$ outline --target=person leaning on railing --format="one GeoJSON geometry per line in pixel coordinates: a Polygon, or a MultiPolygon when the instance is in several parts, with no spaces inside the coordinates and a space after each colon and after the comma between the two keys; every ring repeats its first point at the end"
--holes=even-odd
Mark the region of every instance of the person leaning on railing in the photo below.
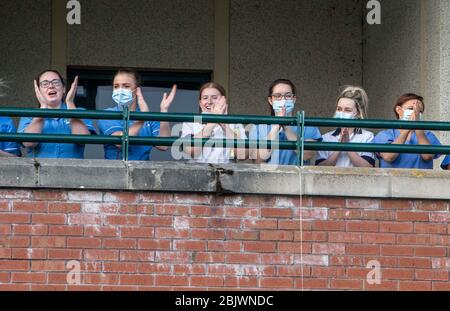
{"type": "MultiPolygon", "coordinates": [[[[64,79],[58,71],[51,70],[47,70],[40,73],[37,77],[34,82],[35,93],[41,109],[82,109],[75,106],[74,100],[76,93],[78,82],[78,76],[75,79],[66,95],[64,79]]],[[[96,132],[91,120],[83,120],[74,118],[70,119],[60,118],[24,117],[20,119],[18,132],[30,134],[62,134],[85,135],[95,134],[96,132]]],[[[75,158],[80,159],[84,158],[84,144],[49,143],[24,142],[23,145],[28,148],[28,153],[30,157],[45,158],[75,158]]]]}
{"type": "MultiPolygon", "coordinates": [[[[205,138],[218,139],[246,139],[245,129],[241,124],[211,123],[205,123],[193,122],[191,123],[183,123],[181,137],[185,138],[189,137],[199,139],[205,138]]],[[[192,146],[189,144],[183,144],[183,151],[193,162],[217,164],[229,163],[231,159],[236,158],[239,160],[245,160],[247,157],[245,148],[227,148],[227,146],[210,145],[200,146],[192,146]]],[[[228,115],[228,105],[226,97],[226,92],[223,86],[217,83],[210,82],[205,84],[200,88],[199,99],[199,104],[202,114],[228,115]]]]}
{"type": "MultiPolygon", "coordinates": [[[[0,141],[0,157],[15,157],[21,155],[20,148],[19,144],[12,142],[6,142],[0,141]]],[[[4,117],[0,116],[0,133],[16,133],[16,129],[14,123],[12,119],[8,117],[4,117]]],[[[3,79],[0,79],[0,97],[4,96],[3,95],[2,88],[6,88],[6,84],[3,79]]]]}
{"type": "MultiPolygon", "coordinates": [[[[354,119],[367,119],[368,101],[368,97],[364,89],[354,86],[346,86],[337,99],[336,109],[334,118],[345,120],[354,119]]],[[[366,152],[319,151],[315,165],[324,166],[349,167],[375,167],[375,162],[374,153],[366,152]]],[[[360,143],[370,143],[374,137],[373,133],[359,128],[339,128],[322,136],[324,142],[360,143]]]]}
{"type": "MultiPolygon", "coordinates": [[[[382,144],[395,144],[402,145],[402,144],[422,146],[427,145],[442,145],[436,137],[431,131],[417,130],[390,129],[381,132],[374,138],[373,143],[382,144]]],[[[380,168],[387,168],[425,169],[433,169],[433,160],[439,158],[441,155],[431,154],[410,154],[388,153],[376,153],[380,160],[380,168]]],[[[423,97],[412,93],[402,95],[397,101],[394,107],[394,112],[398,120],[411,121],[421,121],[425,108],[423,97]]]]}
{"type": "MultiPolygon", "coordinates": [[[[293,115],[297,97],[295,85],[289,80],[285,79],[279,79],[270,84],[268,96],[268,103],[272,116],[284,117],[293,115]]],[[[250,135],[250,140],[257,140],[264,146],[264,140],[279,141],[297,141],[297,126],[287,126],[260,124],[251,128],[250,135]]],[[[258,164],[265,162],[269,164],[284,165],[298,165],[298,161],[297,152],[293,150],[284,150],[259,148],[251,150],[251,157],[258,164]]],[[[305,141],[322,141],[319,129],[315,127],[305,127],[304,132],[305,141]]],[[[314,157],[315,151],[304,151],[304,164],[309,165],[310,160],[314,157]]]]}
{"type": "MultiPolygon", "coordinates": [[[[132,69],[123,68],[118,70],[114,77],[112,99],[116,107],[105,109],[108,111],[122,111],[128,105],[130,112],[149,112],[149,108],[144,98],[141,88],[141,78],[138,72],[132,69]]],[[[166,137],[170,137],[170,126],[168,122],[145,121],[136,121],[130,120],[128,125],[129,127],[129,136],[166,137]]],[[[101,134],[108,136],[123,136],[124,124],[122,120],[98,120],[98,126],[101,134]]],[[[149,160],[152,146],[142,145],[129,145],[129,160],[141,160],[139,161],[149,160]]],[[[118,160],[122,159],[122,145],[105,144],[104,147],[104,158],[110,160],[118,160]]],[[[164,93],[163,98],[160,104],[160,112],[167,113],[176,93],[176,85],[174,85],[169,95],[164,93]]],[[[169,148],[165,146],[156,146],[157,149],[164,151],[169,148]]]]}

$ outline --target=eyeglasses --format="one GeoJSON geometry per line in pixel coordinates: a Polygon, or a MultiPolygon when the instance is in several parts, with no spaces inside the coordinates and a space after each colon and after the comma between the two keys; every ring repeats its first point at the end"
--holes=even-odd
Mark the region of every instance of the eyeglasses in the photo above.
{"type": "Polygon", "coordinates": [[[62,85],[62,81],[58,79],[55,79],[51,81],[45,80],[40,82],[40,87],[45,88],[49,88],[51,83],[54,87],[61,87],[62,85]]]}
{"type": "Polygon", "coordinates": [[[274,93],[276,94],[272,94],[272,98],[275,100],[282,100],[284,98],[287,100],[292,100],[295,96],[295,94],[291,93],[282,94],[278,93],[274,93]]]}

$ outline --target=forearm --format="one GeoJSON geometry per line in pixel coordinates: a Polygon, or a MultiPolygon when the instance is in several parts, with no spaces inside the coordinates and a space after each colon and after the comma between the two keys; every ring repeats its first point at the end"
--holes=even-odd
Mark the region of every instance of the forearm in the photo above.
{"type": "MultiPolygon", "coordinates": [[[[416,135],[418,142],[419,145],[431,145],[430,141],[429,141],[424,132],[425,131],[421,131],[417,130],[416,133],[416,135]]],[[[425,161],[429,161],[433,160],[434,156],[433,154],[421,154],[422,159],[425,161]]]]}
{"type": "MultiPolygon", "coordinates": [[[[202,130],[192,136],[192,138],[197,139],[207,138],[211,137],[212,133],[214,129],[217,124],[211,123],[209,123],[204,126],[202,130]]],[[[194,145],[186,145],[182,150],[192,158],[199,156],[202,152],[203,147],[201,146],[197,147],[194,145]]]]}
{"type": "MultiPolygon", "coordinates": [[[[400,153],[380,153],[380,156],[387,162],[393,162],[398,158],[399,154],[400,153]]],[[[402,133],[390,144],[396,145],[400,145],[405,143],[407,138],[409,134],[409,132],[405,132],[407,133],[402,133]]]]}
{"type": "MultiPolygon", "coordinates": [[[[36,117],[37,118],[33,118],[32,122],[24,129],[24,133],[29,134],[41,134],[44,122],[44,120],[45,119],[36,117]]],[[[38,145],[40,143],[34,142],[23,142],[24,147],[28,147],[32,148],[38,145]]]]}
{"type": "MultiPolygon", "coordinates": [[[[269,149],[265,148],[261,148],[261,143],[263,146],[267,146],[267,143],[260,140],[261,141],[258,141],[259,145],[258,149],[256,151],[256,163],[260,163],[267,162],[271,155],[273,150],[273,146],[269,149]]],[[[271,130],[268,134],[266,139],[272,143],[276,142],[279,140],[279,136],[280,128],[278,125],[274,125],[271,130]]]]}
{"type": "Polygon", "coordinates": [[[16,155],[0,150],[0,157],[17,157],[16,155]]]}
{"type": "Polygon", "coordinates": [[[333,152],[328,159],[325,160],[319,163],[318,166],[336,166],[338,158],[340,154],[340,152],[333,152]]]}
{"type": "Polygon", "coordinates": [[[86,125],[82,120],[78,119],[71,119],[70,123],[71,125],[71,133],[75,135],[89,135],[90,133],[90,132],[86,125]]]}
{"type": "Polygon", "coordinates": [[[355,152],[349,152],[348,155],[354,167],[373,167],[368,161],[355,152]]]}

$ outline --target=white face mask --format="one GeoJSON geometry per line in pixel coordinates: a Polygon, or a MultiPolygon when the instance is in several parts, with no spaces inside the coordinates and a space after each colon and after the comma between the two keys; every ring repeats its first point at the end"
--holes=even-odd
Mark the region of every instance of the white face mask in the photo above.
{"type": "Polygon", "coordinates": [[[407,109],[409,110],[404,110],[403,117],[400,119],[404,121],[408,121],[410,120],[412,115],[414,114],[414,110],[411,110],[407,109]]]}
{"type": "Polygon", "coordinates": [[[356,118],[354,114],[352,113],[348,113],[340,111],[337,111],[334,116],[334,118],[339,119],[354,119],[356,118]]]}

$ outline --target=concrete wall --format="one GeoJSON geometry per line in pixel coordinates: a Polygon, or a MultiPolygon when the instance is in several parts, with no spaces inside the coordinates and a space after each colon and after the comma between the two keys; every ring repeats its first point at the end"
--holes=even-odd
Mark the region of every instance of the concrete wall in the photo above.
{"type": "Polygon", "coordinates": [[[33,1],[25,0],[20,0],[16,1],[0,1],[0,76],[9,82],[9,89],[6,89],[6,96],[0,99],[0,107],[6,106],[11,107],[35,107],[37,104],[34,94],[33,81],[37,73],[48,68],[51,62],[51,0],[37,0],[33,1]]]}
{"type": "Polygon", "coordinates": [[[357,0],[285,1],[231,0],[231,31],[230,89],[233,113],[243,113],[268,114],[267,96],[269,84],[277,78],[289,78],[298,86],[300,108],[305,110],[309,116],[328,116],[332,114],[339,87],[345,84],[362,84],[362,35],[361,26],[362,2],[357,0]]]}

